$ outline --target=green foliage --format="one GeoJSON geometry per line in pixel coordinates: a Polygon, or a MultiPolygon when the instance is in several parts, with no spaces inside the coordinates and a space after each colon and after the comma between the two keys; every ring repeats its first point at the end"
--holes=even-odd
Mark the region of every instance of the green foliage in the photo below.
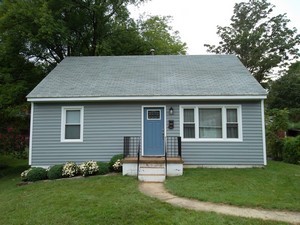
{"type": "Polygon", "coordinates": [[[26,95],[62,60],[67,56],[125,55],[142,55],[149,54],[151,48],[156,49],[156,54],[186,54],[186,44],[181,42],[178,32],[172,30],[167,17],[149,17],[145,21],[141,20],[137,22],[132,19],[127,8],[129,4],[139,5],[146,0],[109,0],[105,1],[63,0],[15,1],[4,0],[0,5],[0,116],[1,120],[0,127],[0,133],[8,127],[12,127],[16,130],[21,129],[29,129],[29,117],[30,105],[26,101],[26,95]]]}
{"type": "Polygon", "coordinates": [[[26,170],[21,173],[21,180],[23,181],[27,181],[27,177],[29,172],[32,168],[30,168],[26,170]]]}
{"type": "Polygon", "coordinates": [[[173,54],[181,54],[185,52],[185,44],[181,43],[179,36],[177,31],[171,34],[172,28],[166,24],[170,21],[165,17],[152,17],[145,21],[138,21],[141,26],[141,31],[135,21],[131,19],[127,8],[128,4],[139,4],[144,0],[126,0],[116,1],[112,0],[104,1],[78,1],[43,0],[39,1],[4,1],[0,8],[0,31],[3,30],[4,40],[9,43],[13,43],[13,38],[19,45],[19,51],[26,56],[30,57],[35,56],[38,60],[54,66],[62,60],[67,55],[71,56],[87,55],[91,56],[100,55],[133,55],[144,54],[147,47],[146,55],[150,53],[149,44],[159,44],[158,48],[160,52],[169,51],[173,54]],[[143,39],[151,37],[151,42],[143,39]],[[159,27],[156,32],[155,26],[159,27]],[[156,43],[156,39],[160,39],[156,43]]]}
{"type": "Polygon", "coordinates": [[[289,121],[296,123],[296,122],[300,122],[300,107],[298,108],[293,108],[289,109],[289,121]]]}
{"type": "Polygon", "coordinates": [[[49,179],[54,180],[54,179],[58,179],[62,178],[62,174],[63,166],[65,165],[54,165],[53,167],[52,165],[48,171],[47,175],[49,179]]]}
{"type": "MultiPolygon", "coordinates": [[[[15,176],[19,177],[21,173],[29,168],[28,164],[28,160],[16,158],[10,155],[1,155],[0,153],[0,178],[3,182],[3,179],[7,178],[11,178],[12,175],[15,176]]],[[[1,183],[0,185],[1,187],[1,183]]]]}
{"type": "Polygon", "coordinates": [[[33,169],[32,167],[28,173],[27,172],[27,177],[26,181],[34,182],[36,181],[43,180],[47,179],[47,170],[43,168],[37,167],[33,167],[33,169]]]}
{"type": "Polygon", "coordinates": [[[28,141],[28,137],[25,135],[21,134],[17,131],[16,131],[9,129],[8,130],[10,131],[6,132],[0,133],[0,153],[5,154],[9,154],[17,158],[27,158],[27,148],[29,144],[28,141]]]}
{"type": "Polygon", "coordinates": [[[150,49],[154,49],[156,55],[163,55],[186,54],[186,43],[182,43],[178,31],[173,31],[173,28],[169,24],[171,20],[170,16],[152,16],[145,19],[140,19],[138,22],[140,29],[141,35],[146,45],[144,47],[145,54],[149,53],[150,49]]]}
{"type": "Polygon", "coordinates": [[[97,164],[99,168],[98,174],[100,175],[104,175],[108,173],[109,173],[109,163],[105,162],[97,162],[97,164]]]}
{"type": "Polygon", "coordinates": [[[288,163],[299,164],[300,164],[300,136],[296,136],[298,137],[288,137],[284,140],[283,153],[283,161],[288,163]]]}
{"type": "Polygon", "coordinates": [[[289,111],[289,129],[299,129],[300,131],[300,107],[298,108],[290,108],[289,111]]]}
{"type": "Polygon", "coordinates": [[[300,42],[300,35],[298,35],[295,27],[291,29],[287,26],[290,20],[286,16],[285,14],[280,14],[272,17],[271,14],[275,6],[270,4],[265,0],[260,0],[256,1],[250,0],[247,2],[241,2],[235,4],[230,26],[217,26],[217,33],[222,40],[218,45],[220,46],[205,44],[207,51],[219,54],[234,54],[238,56],[241,61],[249,70],[259,83],[263,83],[269,78],[269,74],[273,68],[278,66],[283,67],[292,59],[296,58],[299,54],[297,46],[300,42]]]}
{"type": "Polygon", "coordinates": [[[300,62],[296,62],[290,66],[288,72],[277,80],[272,82],[271,83],[267,101],[268,105],[268,108],[277,108],[281,109],[286,108],[300,108],[300,62]]]}
{"type": "MultiPolygon", "coordinates": [[[[23,130],[28,130],[29,118],[30,104],[26,102],[26,96],[29,92],[44,76],[44,71],[41,67],[37,65],[35,66],[32,62],[28,62],[17,53],[14,52],[19,50],[17,49],[14,51],[9,51],[9,49],[5,49],[6,47],[6,43],[0,41],[0,116],[1,120],[0,127],[0,133],[5,134],[6,129],[10,127],[14,129],[13,130],[15,135],[21,135],[23,130]]],[[[13,48],[17,48],[17,44],[16,46],[13,48]]],[[[1,33],[0,38],[1,40],[1,33]]]]}
{"type": "Polygon", "coordinates": [[[118,160],[122,160],[124,157],[124,155],[122,154],[116,154],[118,155],[114,155],[111,159],[109,163],[109,167],[110,171],[122,172],[120,171],[122,171],[122,167],[120,167],[120,168],[116,170],[113,166],[118,160]]]}
{"type": "Polygon", "coordinates": [[[284,133],[288,127],[288,112],[287,110],[283,110],[273,109],[275,110],[271,110],[266,113],[266,123],[267,127],[266,128],[267,148],[267,152],[270,157],[275,160],[282,160],[283,147],[283,143],[282,139],[285,137],[284,133]]]}

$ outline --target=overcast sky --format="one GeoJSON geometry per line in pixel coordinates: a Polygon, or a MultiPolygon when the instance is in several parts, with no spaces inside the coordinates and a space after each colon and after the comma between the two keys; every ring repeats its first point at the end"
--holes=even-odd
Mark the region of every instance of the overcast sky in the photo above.
{"type": "MultiPolygon", "coordinates": [[[[238,0],[152,0],[138,7],[130,7],[130,11],[133,18],[138,19],[140,15],[144,13],[148,15],[172,16],[173,20],[171,24],[174,30],[178,30],[182,41],[187,43],[188,49],[188,54],[192,55],[203,54],[207,54],[206,49],[203,45],[206,44],[217,44],[219,41],[218,37],[216,33],[217,29],[217,25],[225,26],[230,24],[230,19],[233,14],[233,10],[234,4],[242,1],[238,0]]],[[[300,0],[270,0],[268,1],[276,6],[274,10],[275,15],[282,13],[286,13],[288,18],[291,20],[289,27],[296,27],[300,34],[300,0]]]]}

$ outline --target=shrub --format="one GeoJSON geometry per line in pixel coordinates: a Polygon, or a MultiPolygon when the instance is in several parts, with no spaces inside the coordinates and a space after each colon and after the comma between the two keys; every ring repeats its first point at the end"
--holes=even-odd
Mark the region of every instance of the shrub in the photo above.
{"type": "Polygon", "coordinates": [[[99,168],[98,174],[103,175],[109,173],[109,163],[105,162],[97,162],[97,164],[99,168]]]}
{"type": "Polygon", "coordinates": [[[114,165],[113,163],[113,167],[114,171],[119,172],[123,171],[122,170],[122,163],[120,159],[118,159],[115,163],[114,165]]]}
{"type": "Polygon", "coordinates": [[[289,121],[295,123],[299,122],[300,120],[300,108],[292,108],[290,109],[289,110],[289,121]]]}
{"type": "Polygon", "coordinates": [[[65,177],[73,177],[77,175],[78,175],[79,171],[79,169],[75,162],[67,162],[63,167],[62,172],[62,176],[65,177]]]}
{"type": "Polygon", "coordinates": [[[281,161],[283,158],[283,139],[279,138],[278,137],[278,136],[270,132],[271,133],[267,133],[267,150],[268,156],[272,158],[273,160],[277,160],[281,161]]]}
{"type": "Polygon", "coordinates": [[[40,180],[44,180],[47,179],[47,170],[43,168],[37,167],[33,167],[35,168],[31,168],[28,172],[26,177],[27,177],[26,181],[32,181],[32,182],[40,180]]]}
{"type": "Polygon", "coordinates": [[[63,166],[65,165],[55,165],[51,167],[49,168],[51,169],[49,169],[47,174],[49,179],[58,179],[62,178],[62,174],[63,166]]]}
{"type": "Polygon", "coordinates": [[[7,128],[7,132],[1,132],[0,135],[0,152],[10,154],[17,158],[27,158],[28,156],[26,149],[29,145],[28,140],[28,136],[27,136],[23,134],[19,130],[12,128],[7,128]]]}
{"type": "Polygon", "coordinates": [[[23,181],[27,181],[27,177],[28,173],[32,168],[30,168],[26,170],[21,173],[21,180],[23,181]]]}
{"type": "Polygon", "coordinates": [[[123,159],[123,154],[116,154],[118,155],[114,155],[111,159],[109,163],[109,167],[111,171],[121,172],[122,170],[121,160],[123,159]]]}
{"type": "Polygon", "coordinates": [[[283,161],[288,163],[299,164],[300,162],[300,136],[296,137],[289,137],[284,140],[283,153],[283,161]]]}
{"type": "Polygon", "coordinates": [[[96,174],[99,170],[99,168],[96,162],[92,160],[90,161],[85,162],[81,164],[80,163],[79,170],[80,168],[80,172],[83,176],[87,176],[96,174]]]}
{"type": "Polygon", "coordinates": [[[283,139],[285,135],[285,132],[288,126],[288,111],[286,110],[282,110],[275,109],[268,111],[266,114],[266,127],[267,146],[268,156],[272,157],[272,159],[277,160],[282,160],[283,156],[282,157],[283,147],[283,139]]]}

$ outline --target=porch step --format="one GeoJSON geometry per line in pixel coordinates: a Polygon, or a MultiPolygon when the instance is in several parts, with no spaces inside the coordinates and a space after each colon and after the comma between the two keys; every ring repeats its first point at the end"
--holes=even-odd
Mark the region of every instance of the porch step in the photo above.
{"type": "MultiPolygon", "coordinates": [[[[126,157],[123,161],[123,175],[135,176],[139,175],[139,180],[149,182],[163,182],[166,178],[165,157],[141,157],[139,165],[138,164],[138,158],[134,157],[126,157]]],[[[168,163],[167,168],[167,176],[181,176],[183,173],[183,160],[180,158],[168,158],[167,163],[168,163]]]]}
{"type": "Polygon", "coordinates": [[[143,163],[140,165],[139,172],[139,180],[145,182],[164,182],[165,180],[165,165],[162,163],[143,163]]]}
{"type": "Polygon", "coordinates": [[[140,167],[139,174],[144,175],[152,175],[150,174],[156,175],[160,174],[165,175],[165,167],[140,167]]]}
{"type": "Polygon", "coordinates": [[[151,174],[142,174],[144,175],[139,175],[139,181],[146,182],[164,182],[166,177],[164,174],[159,174],[155,175],[151,174]]]}

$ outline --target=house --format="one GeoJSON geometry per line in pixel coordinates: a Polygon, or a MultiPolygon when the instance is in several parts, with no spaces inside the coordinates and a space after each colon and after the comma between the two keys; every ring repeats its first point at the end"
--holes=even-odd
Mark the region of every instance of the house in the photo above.
{"type": "Polygon", "coordinates": [[[232,55],[164,56],[132,56],[66,57],[27,97],[31,104],[31,120],[29,164],[33,166],[41,166],[45,167],[70,161],[80,162],[88,160],[109,161],[112,156],[124,152],[125,156],[123,170],[124,174],[135,175],[141,173],[147,176],[146,166],[152,165],[152,173],[162,174],[164,170],[171,175],[181,175],[183,167],[203,166],[212,167],[249,167],[266,165],[265,129],[264,124],[264,102],[266,92],[242,64],[237,57],[232,55]]]}

